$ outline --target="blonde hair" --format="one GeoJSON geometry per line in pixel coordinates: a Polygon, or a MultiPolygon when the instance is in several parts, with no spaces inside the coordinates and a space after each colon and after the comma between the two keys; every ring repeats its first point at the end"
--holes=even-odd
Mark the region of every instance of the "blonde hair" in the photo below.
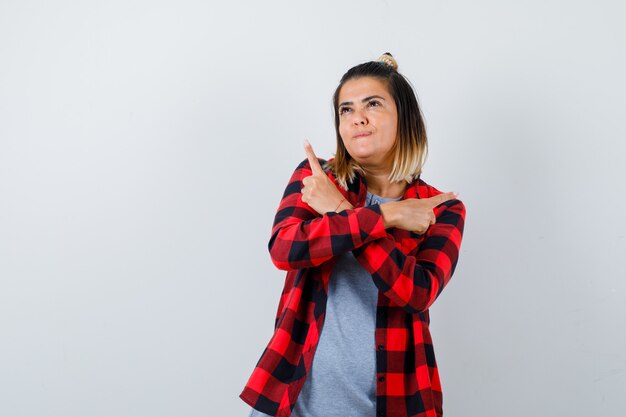
{"type": "Polygon", "coordinates": [[[324,169],[332,170],[338,184],[347,191],[348,183],[354,180],[357,172],[364,176],[366,173],[359,163],[350,156],[345,147],[339,132],[339,114],[338,103],[340,90],[347,81],[364,77],[371,77],[376,78],[384,82],[395,102],[398,113],[397,139],[394,145],[395,153],[393,166],[388,178],[392,182],[405,181],[409,183],[419,177],[427,157],[428,149],[426,130],[423,116],[415,94],[408,80],[397,71],[398,66],[396,60],[387,52],[376,61],[372,61],[360,64],[348,70],[343,76],[333,96],[333,102],[337,147],[334,157],[324,165],[324,169]]]}

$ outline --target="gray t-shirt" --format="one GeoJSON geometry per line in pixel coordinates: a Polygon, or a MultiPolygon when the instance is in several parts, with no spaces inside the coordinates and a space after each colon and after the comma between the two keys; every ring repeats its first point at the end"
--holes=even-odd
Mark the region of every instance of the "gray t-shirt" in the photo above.
{"type": "MultiPolygon", "coordinates": [[[[370,274],[363,268],[350,251],[339,256],[329,278],[328,295],[325,319],[311,368],[292,413],[292,417],[351,417],[376,416],[376,366],[375,331],[378,290],[374,283],[370,274]]],[[[367,197],[365,205],[378,204],[390,201],[397,201],[401,198],[384,198],[367,192],[367,197]]],[[[268,417],[263,413],[252,409],[249,417],[268,417]]]]}

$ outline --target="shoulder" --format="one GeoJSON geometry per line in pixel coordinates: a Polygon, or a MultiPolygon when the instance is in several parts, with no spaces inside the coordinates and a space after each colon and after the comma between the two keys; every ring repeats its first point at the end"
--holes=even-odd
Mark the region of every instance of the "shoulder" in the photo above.
{"type": "MultiPolygon", "coordinates": [[[[429,184],[420,177],[416,181],[415,187],[419,198],[430,198],[438,195],[444,193],[444,191],[441,191],[432,185],[429,184]]],[[[451,199],[441,204],[453,210],[464,216],[466,211],[464,203],[459,199],[451,199]]]]}
{"type": "MultiPolygon", "coordinates": [[[[296,167],[293,172],[291,176],[291,181],[302,181],[304,178],[312,175],[312,169],[308,158],[304,158],[296,167]]],[[[322,158],[317,158],[320,164],[324,170],[331,179],[334,179],[334,174],[327,166],[328,161],[322,158]]]]}
{"type": "Polygon", "coordinates": [[[417,190],[417,194],[418,194],[420,198],[429,198],[444,193],[428,183],[420,176],[415,182],[415,186],[417,190]]]}
{"type": "MultiPolygon", "coordinates": [[[[327,159],[317,157],[318,161],[323,170],[331,177],[334,178],[334,170],[332,164],[330,164],[334,158],[327,159]]],[[[298,165],[294,171],[295,172],[307,173],[305,175],[311,175],[312,169],[308,158],[304,158],[298,165]]]]}
{"type": "MultiPolygon", "coordinates": [[[[317,159],[324,170],[327,171],[330,169],[328,163],[329,165],[329,162],[333,161],[334,157],[327,160],[319,157],[317,159]]],[[[305,168],[310,170],[311,169],[310,164],[308,158],[304,158],[298,165],[296,168],[296,170],[305,168]]]]}

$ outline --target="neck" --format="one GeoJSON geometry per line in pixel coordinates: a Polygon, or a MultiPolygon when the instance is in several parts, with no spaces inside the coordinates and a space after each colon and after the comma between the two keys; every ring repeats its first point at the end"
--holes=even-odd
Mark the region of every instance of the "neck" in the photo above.
{"type": "Polygon", "coordinates": [[[386,198],[398,198],[403,196],[407,186],[407,181],[395,182],[390,182],[388,178],[390,172],[374,172],[368,171],[365,176],[365,181],[367,186],[367,190],[371,193],[386,198]]]}

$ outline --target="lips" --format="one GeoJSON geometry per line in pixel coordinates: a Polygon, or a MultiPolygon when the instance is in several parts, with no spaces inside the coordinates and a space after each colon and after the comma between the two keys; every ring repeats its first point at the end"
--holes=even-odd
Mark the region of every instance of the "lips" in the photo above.
{"type": "Polygon", "coordinates": [[[353,136],[353,138],[357,138],[364,137],[371,135],[372,132],[360,132],[353,136]]]}

